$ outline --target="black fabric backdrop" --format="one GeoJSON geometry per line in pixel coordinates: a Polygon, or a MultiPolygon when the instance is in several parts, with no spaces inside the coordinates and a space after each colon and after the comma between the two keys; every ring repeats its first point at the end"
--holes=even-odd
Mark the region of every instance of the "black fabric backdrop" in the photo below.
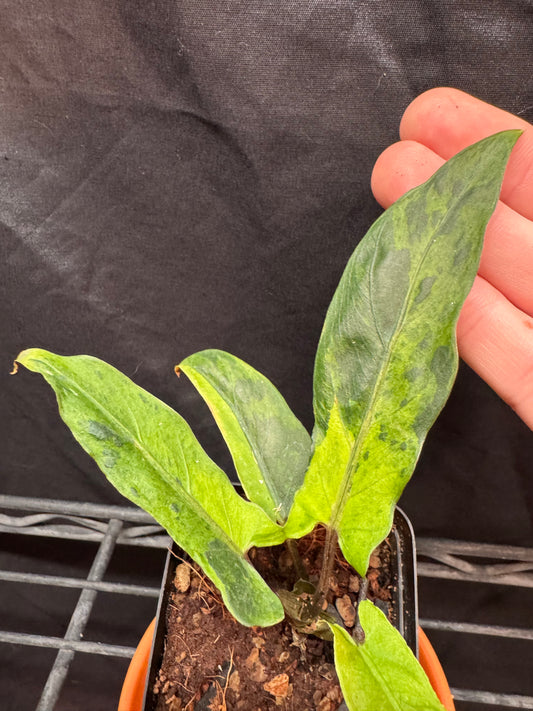
{"type": "MultiPolygon", "coordinates": [[[[311,1],[115,0],[0,0],[0,43],[1,401],[1,492],[11,494],[116,503],[122,501],[60,423],[52,393],[39,377],[25,372],[10,378],[11,362],[20,349],[37,345],[63,354],[90,353],[109,361],[185,415],[212,456],[226,468],[230,461],[208,412],[189,384],[174,377],[173,365],[192,352],[205,347],[223,348],[245,359],[274,380],[304,424],[312,426],[311,390],[313,357],[325,311],[349,254],[380,211],[369,192],[370,169],[382,149],[395,140],[402,111],[417,94],[433,86],[452,85],[533,121],[532,47],[533,6],[529,0],[404,1],[336,0],[311,1]]],[[[454,393],[429,438],[413,481],[402,501],[419,534],[533,545],[533,435],[474,373],[462,365],[454,393]]]]}
{"type": "MultiPolygon", "coordinates": [[[[396,139],[401,112],[418,93],[436,85],[454,85],[526,118],[533,118],[532,52],[533,16],[531,2],[306,2],[118,1],[4,0],[1,4],[0,182],[2,323],[1,488],[4,493],[110,502],[120,500],[59,421],[52,394],[37,375],[8,376],[13,357],[24,347],[39,346],[64,354],[89,353],[106,359],[186,415],[213,456],[226,467],[228,458],[208,413],[190,386],[173,375],[173,365],[195,350],[207,347],[223,348],[249,361],[273,380],[308,427],[312,427],[311,390],[313,358],[325,310],[350,252],[380,211],[369,191],[370,170],[380,151],[396,139]]],[[[532,435],[482,381],[463,367],[453,397],[430,437],[416,475],[402,502],[420,533],[519,543],[533,542],[532,435]]]]}

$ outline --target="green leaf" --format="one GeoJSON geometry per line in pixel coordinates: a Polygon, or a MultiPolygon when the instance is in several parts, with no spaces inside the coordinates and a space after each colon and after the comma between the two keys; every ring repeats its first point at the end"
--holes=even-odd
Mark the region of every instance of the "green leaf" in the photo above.
{"type": "MultiPolygon", "coordinates": [[[[297,492],[294,504],[285,527],[285,533],[288,538],[297,539],[311,532],[318,521],[328,525],[333,510],[339,497],[339,475],[343,473],[349,460],[353,445],[353,437],[345,427],[341,419],[338,407],[334,407],[329,422],[328,436],[316,446],[309,468],[306,474],[303,487],[297,492]]],[[[354,563],[350,561],[355,568],[354,563]]]]}
{"type": "Polygon", "coordinates": [[[365,600],[359,606],[359,618],[365,634],[365,642],[358,645],[343,628],[337,625],[331,626],[334,636],[335,665],[346,704],[351,711],[443,711],[444,708],[437,697],[424,671],[398,631],[391,625],[384,614],[369,601],[365,600]]]}
{"type": "Polygon", "coordinates": [[[497,202],[505,166],[519,132],[511,130],[485,139],[450,159],[428,182],[404,195],[376,221],[351,257],[328,310],[316,357],[314,384],[315,432],[316,451],[302,490],[297,494],[287,527],[289,536],[319,520],[337,530],[344,556],[364,576],[370,554],[391,528],[394,507],[413,471],[425,436],[448,397],[457,369],[455,330],[458,314],[475,277],[486,226],[497,202]],[[320,478],[328,495],[322,498],[316,494],[320,478]],[[337,451],[342,441],[342,462],[337,451]]]}
{"type": "Polygon", "coordinates": [[[226,476],[206,454],[181,416],[155,397],[143,390],[114,368],[100,360],[87,356],[62,357],[39,349],[30,349],[21,353],[16,360],[30,370],[40,373],[55,390],[61,416],[83,448],[93,457],[111,483],[125,496],[150,513],[182,548],[187,551],[219,588],[227,607],[238,620],[246,625],[271,625],[283,618],[282,604],[243,555],[255,542],[280,543],[283,539],[282,530],[271,521],[259,507],[242,499],[237,493],[226,476]]]}
{"type": "Polygon", "coordinates": [[[300,488],[309,462],[311,451],[311,437],[294,415],[277,389],[266,377],[238,358],[220,350],[206,350],[189,356],[178,367],[178,372],[183,371],[193,383],[210,408],[231,452],[238,476],[248,497],[262,508],[272,520],[284,522],[292,505],[295,492],[300,488]]]}

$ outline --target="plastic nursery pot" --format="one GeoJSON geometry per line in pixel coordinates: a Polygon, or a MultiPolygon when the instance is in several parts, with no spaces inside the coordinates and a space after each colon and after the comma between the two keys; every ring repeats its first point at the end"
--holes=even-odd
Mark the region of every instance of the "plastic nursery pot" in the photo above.
{"type": "MultiPolygon", "coordinates": [[[[438,697],[447,711],[455,711],[452,695],[441,665],[427,637],[422,630],[418,628],[417,616],[416,565],[414,538],[411,524],[403,512],[397,508],[389,541],[391,547],[394,584],[394,593],[390,613],[391,622],[397,627],[412,650],[418,657],[438,697]]],[[[157,701],[152,691],[162,660],[165,642],[165,612],[172,589],[175,570],[180,558],[185,555],[179,548],[174,547],[167,557],[157,615],[144,634],[132,659],[124,682],[117,711],[154,711],[157,701]]]]}

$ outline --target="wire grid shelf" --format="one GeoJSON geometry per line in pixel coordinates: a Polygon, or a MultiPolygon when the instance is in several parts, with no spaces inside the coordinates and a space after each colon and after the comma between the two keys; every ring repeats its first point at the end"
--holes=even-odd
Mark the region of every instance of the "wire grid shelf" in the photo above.
{"type": "MultiPolygon", "coordinates": [[[[0,643],[49,648],[58,650],[35,711],[54,711],[76,653],[129,658],[134,654],[134,647],[82,639],[98,594],[104,591],[125,596],[142,596],[154,599],[154,612],[159,591],[157,587],[103,581],[103,579],[116,546],[123,545],[162,549],[169,547],[170,539],[148,514],[137,508],[0,495],[0,533],[98,542],[97,550],[86,579],[0,569],[0,580],[35,585],[79,589],[80,594],[63,638],[0,630],[0,643]]],[[[505,586],[533,588],[533,549],[425,538],[417,538],[418,578],[439,578],[466,583],[501,584],[505,575],[505,586]]],[[[426,630],[450,633],[533,641],[533,629],[477,624],[447,620],[421,618],[420,623],[426,630]]],[[[484,706],[517,709],[533,709],[533,696],[489,692],[475,689],[452,688],[455,701],[464,702],[462,708],[480,708],[484,706]]]]}

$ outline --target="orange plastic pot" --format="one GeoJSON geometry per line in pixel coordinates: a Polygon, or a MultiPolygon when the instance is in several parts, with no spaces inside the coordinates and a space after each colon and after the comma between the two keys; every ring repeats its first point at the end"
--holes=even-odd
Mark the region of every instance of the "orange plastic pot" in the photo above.
{"type": "Polygon", "coordinates": [[[421,628],[418,628],[419,660],[430,681],[432,686],[441,702],[448,711],[455,711],[454,701],[445,675],[439,660],[428,638],[421,628]]]}
{"type": "Polygon", "coordinates": [[[137,648],[131,660],[124,682],[119,702],[118,711],[142,711],[146,681],[156,623],[156,618],[154,618],[141,639],[137,648]]]}
{"type": "MultiPolygon", "coordinates": [[[[132,659],[126,676],[119,702],[118,711],[142,711],[143,699],[151,649],[155,626],[155,618],[144,634],[132,659]]],[[[447,711],[455,711],[453,699],[449,686],[438,658],[425,633],[419,628],[419,659],[438,697],[447,711]]]]}

